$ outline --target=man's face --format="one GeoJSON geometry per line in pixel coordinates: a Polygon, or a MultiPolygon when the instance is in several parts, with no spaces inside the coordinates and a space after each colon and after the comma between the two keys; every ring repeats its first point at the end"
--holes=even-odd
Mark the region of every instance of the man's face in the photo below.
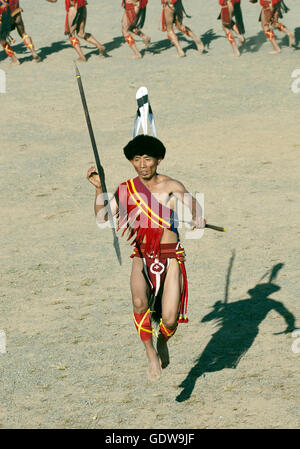
{"type": "Polygon", "coordinates": [[[131,162],[140,178],[146,180],[150,180],[156,173],[157,167],[161,161],[161,159],[157,159],[153,157],[151,157],[147,155],[140,156],[136,155],[131,162]]]}

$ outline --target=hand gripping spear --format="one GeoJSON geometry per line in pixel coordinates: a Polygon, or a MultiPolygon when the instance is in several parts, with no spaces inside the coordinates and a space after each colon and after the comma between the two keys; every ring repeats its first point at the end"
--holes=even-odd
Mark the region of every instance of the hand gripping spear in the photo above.
{"type": "Polygon", "coordinates": [[[121,255],[118,239],[115,231],[114,222],[108,196],[105,182],[104,173],[100,160],[95,139],[91,122],[87,105],[84,91],[81,79],[81,76],[76,63],[74,63],[75,67],[76,76],[81,97],[83,107],[89,132],[93,150],[96,164],[101,184],[104,200],[104,205],[106,208],[113,236],[113,242],[117,257],[120,264],[122,264],[121,255]]]}

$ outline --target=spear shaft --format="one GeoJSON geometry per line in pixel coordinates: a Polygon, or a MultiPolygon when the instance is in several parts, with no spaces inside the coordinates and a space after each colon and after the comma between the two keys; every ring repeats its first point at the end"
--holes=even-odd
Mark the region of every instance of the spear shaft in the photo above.
{"type": "Polygon", "coordinates": [[[81,98],[90,137],[95,159],[96,164],[99,176],[103,194],[104,200],[104,205],[106,208],[113,236],[113,240],[114,246],[119,263],[122,264],[121,257],[120,249],[118,239],[115,230],[113,217],[110,205],[106,186],[105,181],[103,168],[101,164],[99,155],[96,143],[88,109],[80,73],[76,64],[74,62],[76,75],[81,98]]]}

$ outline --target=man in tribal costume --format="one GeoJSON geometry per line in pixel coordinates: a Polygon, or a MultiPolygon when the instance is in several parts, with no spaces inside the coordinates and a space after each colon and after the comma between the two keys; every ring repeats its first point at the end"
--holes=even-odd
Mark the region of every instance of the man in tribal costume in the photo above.
{"type": "Polygon", "coordinates": [[[188,17],[185,11],[181,0],[161,0],[162,6],[162,31],[167,31],[168,39],[172,42],[176,49],[179,57],[184,57],[185,54],[181,46],[180,46],[178,38],[174,31],[174,24],[176,25],[177,29],[195,42],[198,51],[202,53],[204,49],[204,45],[199,37],[195,35],[191,29],[183,24],[183,18],[184,14],[188,17]]]}
{"type": "MultiPolygon", "coordinates": [[[[95,38],[91,33],[87,33],[85,29],[87,17],[87,0],[65,0],[66,17],[65,26],[65,34],[69,36],[70,42],[73,47],[79,56],[78,61],[86,62],[86,58],[83,53],[81,48],[80,43],[78,38],[82,39],[91,44],[97,47],[99,51],[99,55],[102,56],[105,52],[105,47],[99,42],[95,38]]],[[[46,0],[52,3],[58,2],[56,0],[46,0]]]]}
{"type": "MultiPolygon", "coordinates": [[[[138,176],[120,184],[114,197],[110,202],[112,213],[118,217],[118,228],[129,233],[128,239],[133,238],[134,249],[131,256],[133,260],[130,283],[132,296],[134,324],[144,345],[148,361],[148,378],[152,381],[160,377],[161,370],[167,366],[169,362],[167,342],[175,334],[178,324],[188,321],[187,312],[188,287],[184,261],[185,257],[184,250],[180,242],[177,228],[178,222],[172,201],[177,200],[187,205],[192,214],[193,228],[205,228],[205,219],[201,219],[201,207],[195,198],[188,194],[182,183],[157,172],[157,167],[164,158],[166,150],[161,141],[154,137],[146,135],[139,135],[127,144],[124,149],[125,156],[131,163],[136,171],[138,176]],[[159,330],[156,350],[153,344],[154,322],[158,322],[159,330]]],[[[101,184],[95,166],[88,169],[87,178],[96,188],[94,208],[98,223],[104,223],[109,219],[104,205],[101,184]]]]}
{"type": "Polygon", "coordinates": [[[26,47],[31,51],[33,58],[34,62],[40,62],[41,60],[37,54],[34,47],[31,37],[26,33],[24,23],[22,18],[22,14],[23,10],[19,4],[19,0],[0,0],[0,15],[1,19],[0,28],[0,34],[1,44],[4,49],[6,53],[12,60],[12,64],[19,65],[20,63],[13,50],[10,44],[13,40],[10,36],[10,32],[17,28],[18,33],[22,39],[26,47]]]}
{"type": "MultiPolygon", "coordinates": [[[[282,18],[284,13],[288,12],[288,9],[283,0],[260,0],[260,5],[262,8],[259,18],[260,23],[261,22],[263,30],[266,36],[270,42],[273,48],[270,54],[276,54],[280,53],[280,48],[277,43],[275,39],[275,35],[272,27],[288,35],[289,39],[289,45],[290,47],[295,44],[295,38],[294,33],[287,29],[283,24],[279,22],[279,18],[282,18]]],[[[253,3],[257,3],[257,0],[249,0],[253,3]]]]}
{"type": "Polygon", "coordinates": [[[221,19],[224,32],[232,48],[233,52],[233,56],[240,56],[240,52],[236,43],[233,33],[235,33],[238,38],[239,46],[243,45],[245,41],[245,36],[244,38],[245,31],[242,13],[240,4],[241,0],[219,0],[219,4],[221,7],[221,12],[218,19],[221,19]],[[235,17],[236,22],[232,19],[235,17]]]}
{"type": "Polygon", "coordinates": [[[148,48],[151,40],[150,37],[143,33],[141,30],[144,24],[146,15],[146,9],[148,0],[122,0],[122,6],[125,10],[122,19],[122,33],[126,41],[130,47],[134,54],[132,58],[140,59],[142,56],[136,45],[134,37],[129,33],[132,33],[142,38],[145,44],[146,48],[148,48]]]}

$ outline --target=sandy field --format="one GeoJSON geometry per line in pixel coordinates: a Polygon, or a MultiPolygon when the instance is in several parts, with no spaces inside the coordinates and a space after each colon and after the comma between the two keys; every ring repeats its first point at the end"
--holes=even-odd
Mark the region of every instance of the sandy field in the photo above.
{"type": "MultiPolygon", "coordinates": [[[[289,48],[287,36],[275,32],[283,52],[273,56],[258,22],[259,6],[242,1],[247,40],[240,58],[233,58],[217,17],[220,11],[216,1],[185,1],[185,8],[192,17],[184,22],[204,39],[206,54],[199,54],[189,39],[179,34],[187,58],[176,58],[176,52],[159,28],[161,9],[159,1],[150,0],[144,31],[152,36],[152,45],[141,60],[133,60],[128,46],[121,37],[121,0],[89,0],[87,29],[106,45],[108,58],[100,58],[94,48],[84,44],[83,49],[89,61],[80,68],[96,139],[105,170],[108,190],[113,191],[118,184],[134,175],[133,169],[123,155],[122,148],[131,138],[136,105],[135,92],[141,86],[147,86],[156,120],[158,135],[166,145],[167,153],[159,171],[180,180],[191,193],[203,192],[205,196],[205,213],[208,222],[226,227],[226,234],[207,230],[200,240],[185,239],[186,228],[180,234],[186,251],[189,286],[189,324],[181,324],[169,345],[171,361],[158,382],[152,383],[146,379],[147,362],[133,323],[129,283],[131,247],[120,238],[123,265],[119,266],[112,245],[111,230],[98,230],[93,213],[94,190],[84,176],[94,160],[73,67],[75,53],[63,35],[65,15],[63,0],[55,4],[33,0],[23,0],[24,21],[43,62],[36,64],[16,33],[15,50],[21,62],[20,67],[11,67],[2,50],[0,54],[0,68],[6,72],[7,92],[0,95],[1,107],[1,261],[0,328],[6,335],[6,352],[0,353],[0,426],[5,429],[54,428],[143,429],[300,428],[299,390],[300,345],[292,331],[300,327],[299,280],[300,194],[299,127],[300,94],[294,93],[292,73],[300,67],[300,2],[286,0],[291,9],[282,22],[295,31],[296,48],[289,48]]],[[[143,42],[137,39],[138,48],[143,49],[143,42]]]]}

